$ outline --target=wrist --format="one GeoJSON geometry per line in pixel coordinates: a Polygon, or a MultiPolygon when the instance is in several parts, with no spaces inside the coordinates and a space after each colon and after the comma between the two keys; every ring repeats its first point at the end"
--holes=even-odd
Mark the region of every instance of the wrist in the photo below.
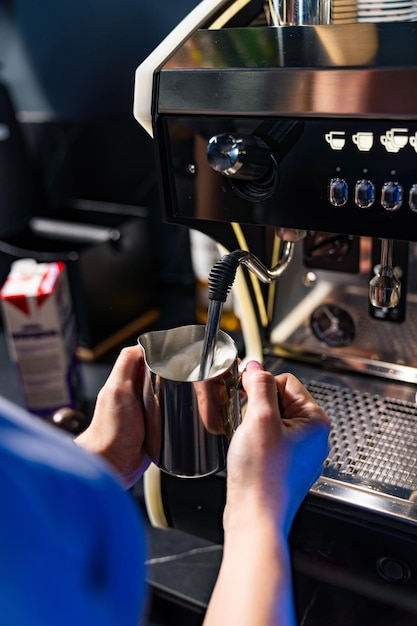
{"type": "Polygon", "coordinates": [[[99,456],[110,466],[119,480],[126,489],[132,487],[144,473],[149,465],[149,459],[141,445],[135,446],[130,438],[118,438],[113,434],[111,430],[103,428],[97,428],[93,421],[86,430],[74,439],[75,443],[89,452],[99,456]]]}
{"type": "Polygon", "coordinates": [[[224,521],[224,544],[232,546],[238,543],[242,546],[244,541],[249,545],[257,544],[262,538],[262,543],[266,537],[269,541],[278,546],[288,543],[283,523],[273,515],[262,512],[257,515],[243,516],[239,519],[235,519],[232,521],[224,521]]]}
{"type": "Polygon", "coordinates": [[[86,450],[90,452],[101,456],[105,456],[105,451],[101,445],[101,440],[100,433],[96,433],[94,427],[91,423],[85,431],[84,431],[74,439],[75,443],[86,450]]]}
{"type": "Polygon", "coordinates": [[[275,493],[273,498],[270,493],[262,496],[248,492],[239,498],[227,498],[223,521],[224,530],[225,534],[237,532],[253,532],[254,529],[263,528],[267,531],[280,531],[284,537],[288,529],[287,518],[288,507],[287,502],[287,495],[283,493],[279,496],[275,493]]]}

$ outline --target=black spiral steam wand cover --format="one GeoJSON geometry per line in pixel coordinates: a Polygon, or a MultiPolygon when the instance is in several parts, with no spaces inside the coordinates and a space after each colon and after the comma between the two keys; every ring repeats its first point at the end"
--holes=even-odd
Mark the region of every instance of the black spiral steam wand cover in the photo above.
{"type": "Polygon", "coordinates": [[[209,285],[209,299],[208,312],[203,343],[202,355],[200,364],[199,379],[203,380],[209,377],[210,370],[214,360],[214,353],[217,336],[219,328],[221,314],[223,305],[226,300],[235,279],[237,269],[241,260],[242,252],[238,250],[226,255],[216,262],[210,272],[208,281],[209,285]]]}

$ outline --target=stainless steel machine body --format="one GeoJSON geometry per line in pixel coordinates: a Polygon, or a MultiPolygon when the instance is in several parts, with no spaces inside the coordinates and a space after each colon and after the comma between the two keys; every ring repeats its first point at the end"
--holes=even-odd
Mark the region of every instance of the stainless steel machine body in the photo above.
{"type": "MultiPolygon", "coordinates": [[[[262,340],[264,362],[274,372],[288,370],[300,377],[332,419],[331,450],[322,475],[311,490],[294,524],[291,538],[295,571],[337,584],[417,613],[417,338],[416,334],[417,274],[417,22],[355,22],[300,26],[272,27],[263,22],[263,2],[249,2],[219,29],[210,27],[217,14],[190,35],[156,69],[153,80],[152,125],[160,169],[161,191],[166,220],[207,232],[229,250],[240,247],[242,238],[267,266],[272,266],[274,229],[303,229],[308,235],[296,243],[293,262],[278,283],[265,321],[253,279],[245,278],[262,340]],[[392,304],[369,298],[371,280],[380,274],[386,241],[392,242],[389,279],[401,285],[392,304]],[[248,147],[232,170],[208,162],[207,146],[226,137],[248,147]],[[259,168],[266,153],[271,156],[270,167],[259,168]]],[[[191,485],[163,476],[161,488],[168,523],[221,542],[221,517],[224,498],[224,474],[191,485]]],[[[264,303],[270,298],[270,286],[261,289],[264,303]]]]}

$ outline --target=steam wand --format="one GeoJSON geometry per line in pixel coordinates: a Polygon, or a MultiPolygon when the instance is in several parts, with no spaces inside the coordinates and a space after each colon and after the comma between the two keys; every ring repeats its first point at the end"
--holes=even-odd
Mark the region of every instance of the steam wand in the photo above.
{"type": "Polygon", "coordinates": [[[244,265],[264,283],[272,283],[279,279],[291,261],[294,247],[294,241],[283,241],[281,254],[279,263],[269,271],[255,255],[247,251],[236,250],[222,257],[213,267],[209,275],[209,298],[208,313],[203,343],[203,350],[200,364],[199,379],[202,380],[208,377],[214,360],[214,353],[223,305],[226,300],[234,281],[238,265],[244,265]]]}

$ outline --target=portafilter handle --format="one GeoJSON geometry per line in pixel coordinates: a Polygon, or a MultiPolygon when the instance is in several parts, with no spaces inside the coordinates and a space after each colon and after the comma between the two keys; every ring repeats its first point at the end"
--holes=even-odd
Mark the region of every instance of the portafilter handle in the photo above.
{"type": "Polygon", "coordinates": [[[369,295],[370,303],[375,307],[384,309],[389,308],[395,308],[399,304],[401,292],[401,283],[395,275],[392,258],[393,258],[393,239],[381,239],[381,261],[376,274],[371,280],[369,284],[369,295]]]}

